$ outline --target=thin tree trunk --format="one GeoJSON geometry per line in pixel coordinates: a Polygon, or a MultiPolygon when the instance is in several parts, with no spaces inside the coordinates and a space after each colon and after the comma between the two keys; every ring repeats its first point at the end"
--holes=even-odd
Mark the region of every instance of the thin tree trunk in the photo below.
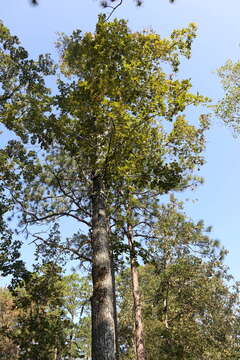
{"type": "Polygon", "coordinates": [[[132,226],[128,223],[128,229],[127,233],[128,241],[130,252],[131,276],[132,280],[132,291],[134,306],[135,331],[135,340],[136,356],[137,360],[146,360],[145,353],[144,338],[144,334],[142,318],[142,311],[140,295],[140,290],[139,277],[137,267],[133,238],[132,226]]]}
{"type": "Polygon", "coordinates": [[[116,360],[119,360],[120,354],[119,349],[118,332],[118,327],[117,310],[116,293],[116,289],[115,272],[114,261],[113,256],[113,252],[112,254],[112,261],[111,265],[112,269],[113,290],[113,294],[114,294],[113,298],[114,312],[115,332],[116,353],[116,360]]]}
{"type": "Polygon", "coordinates": [[[168,321],[168,289],[167,287],[166,296],[164,300],[163,308],[164,316],[164,322],[165,326],[168,330],[169,326],[168,321]]]}
{"type": "Polygon", "coordinates": [[[115,360],[116,345],[115,338],[114,305],[114,301],[113,280],[112,276],[110,243],[108,233],[107,218],[105,204],[104,191],[100,175],[93,178],[92,212],[92,252],[93,256],[92,271],[93,286],[92,307],[92,360],[115,360]]]}

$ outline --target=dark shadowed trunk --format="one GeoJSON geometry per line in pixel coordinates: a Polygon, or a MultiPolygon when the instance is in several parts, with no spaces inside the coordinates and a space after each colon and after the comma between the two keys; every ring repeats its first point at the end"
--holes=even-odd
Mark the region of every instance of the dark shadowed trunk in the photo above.
{"type": "Polygon", "coordinates": [[[142,314],[142,309],[141,304],[140,293],[139,276],[138,274],[136,258],[134,246],[132,226],[128,224],[128,228],[127,233],[128,241],[130,252],[131,274],[132,282],[132,290],[134,306],[135,331],[135,344],[136,356],[137,360],[145,360],[144,333],[143,329],[142,314]]]}
{"type": "Polygon", "coordinates": [[[108,230],[107,218],[105,206],[104,190],[102,184],[101,175],[93,177],[92,213],[92,250],[93,254],[92,273],[93,285],[92,308],[92,360],[115,360],[116,358],[115,354],[116,350],[115,337],[114,306],[114,297],[111,258],[111,251],[108,230]]]}

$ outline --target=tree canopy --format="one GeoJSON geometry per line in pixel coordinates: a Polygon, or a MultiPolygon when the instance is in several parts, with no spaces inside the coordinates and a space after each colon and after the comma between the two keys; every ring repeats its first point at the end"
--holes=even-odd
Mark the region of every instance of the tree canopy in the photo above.
{"type": "Polygon", "coordinates": [[[230,60],[226,62],[226,64],[219,68],[217,72],[224,90],[224,96],[218,103],[215,109],[216,115],[222,119],[227,125],[233,128],[236,134],[240,133],[239,132],[240,116],[239,109],[240,111],[240,61],[234,62],[230,60]]]}

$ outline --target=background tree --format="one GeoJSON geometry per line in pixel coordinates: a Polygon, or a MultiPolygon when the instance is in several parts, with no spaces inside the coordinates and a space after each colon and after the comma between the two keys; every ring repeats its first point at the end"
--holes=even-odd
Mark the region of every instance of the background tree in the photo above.
{"type": "Polygon", "coordinates": [[[23,276],[26,271],[24,263],[20,258],[21,257],[20,250],[22,243],[21,241],[14,239],[12,230],[8,228],[6,222],[3,218],[5,213],[7,212],[7,207],[1,203],[0,208],[0,276],[4,276],[13,275],[13,282],[16,282],[18,278],[23,276]]]}
{"type": "Polygon", "coordinates": [[[17,325],[14,331],[11,335],[19,349],[19,359],[25,360],[30,358],[41,359],[59,359],[67,350],[66,331],[71,325],[69,321],[64,317],[64,312],[62,308],[63,304],[63,291],[62,281],[60,273],[60,269],[52,264],[48,264],[41,269],[42,273],[34,272],[19,287],[14,290],[15,306],[18,312],[17,325]]]}
{"type": "Polygon", "coordinates": [[[6,335],[13,330],[14,326],[16,326],[17,316],[17,312],[14,308],[14,302],[13,298],[11,294],[8,289],[1,288],[0,291],[0,333],[1,337],[0,346],[0,360],[7,360],[18,359],[18,350],[17,346],[9,336],[6,335]]]}
{"type": "Polygon", "coordinates": [[[82,278],[75,274],[64,276],[59,272],[60,268],[55,265],[49,263],[42,266],[36,271],[32,273],[14,288],[10,291],[6,289],[1,289],[0,294],[0,331],[1,335],[0,350],[0,358],[4,360],[15,358],[18,359],[29,359],[29,355],[37,359],[76,359],[80,356],[91,357],[91,347],[90,294],[91,290],[88,279],[84,277],[82,278]]]}
{"type": "Polygon", "coordinates": [[[218,103],[215,109],[216,115],[222,119],[227,125],[231,127],[235,130],[236,134],[239,133],[240,125],[239,127],[240,121],[240,61],[235,62],[228,60],[225,65],[219,68],[217,72],[224,90],[224,96],[218,103]]]}
{"type": "MultiPolygon", "coordinates": [[[[193,277],[193,271],[188,274],[192,281],[191,287],[188,283],[188,292],[185,293],[185,298],[179,287],[174,289],[168,282],[168,326],[166,320],[166,310],[162,290],[164,293],[166,286],[166,279],[163,272],[160,281],[157,277],[155,270],[149,264],[143,269],[139,268],[143,297],[143,317],[145,332],[145,340],[146,352],[150,359],[156,359],[156,356],[160,356],[164,359],[237,359],[239,355],[238,328],[239,317],[234,308],[237,302],[238,293],[232,293],[220,282],[216,280],[210,282],[209,287],[205,286],[206,279],[203,271],[201,275],[193,277]],[[201,291],[205,291],[204,298],[199,288],[203,283],[204,285],[201,291]],[[193,288],[197,285],[197,291],[193,288]],[[212,293],[214,288],[215,294],[212,293]],[[189,297],[187,300],[187,293],[189,297]]],[[[125,295],[120,314],[120,347],[122,351],[124,359],[135,359],[135,355],[133,343],[133,330],[130,317],[132,308],[130,293],[126,294],[126,283],[130,280],[127,278],[122,288],[125,287],[125,295]]],[[[175,271],[181,271],[177,267],[189,270],[192,265],[179,263],[175,267],[175,271]]],[[[177,280],[183,284],[184,280],[180,276],[177,280]]],[[[176,276],[180,274],[175,272],[176,276]]],[[[183,288],[186,290],[187,286],[183,288]]]]}
{"type": "Polygon", "coordinates": [[[13,308],[17,313],[15,325],[12,329],[8,329],[5,333],[17,346],[19,359],[25,360],[30,358],[39,359],[50,359],[59,360],[67,357],[73,359],[78,358],[80,354],[89,355],[89,350],[90,344],[88,335],[91,329],[87,329],[85,323],[88,318],[89,298],[90,289],[87,279],[81,279],[74,274],[63,277],[60,266],[49,263],[42,266],[36,271],[29,274],[28,278],[23,280],[13,291],[13,308]],[[82,334],[83,327],[86,332],[83,338],[82,334]],[[83,314],[84,323],[81,323],[83,314]]]}
{"type": "Polygon", "coordinates": [[[68,335],[68,342],[70,350],[68,351],[70,359],[78,358],[79,354],[83,354],[87,359],[91,359],[91,295],[92,291],[89,277],[80,277],[78,274],[74,273],[63,277],[64,287],[64,303],[63,308],[65,311],[67,316],[71,322],[72,326],[68,335]]]}
{"type": "MultiPolygon", "coordinates": [[[[47,110],[47,106],[46,102],[49,91],[45,86],[43,77],[54,73],[54,68],[51,60],[48,55],[42,55],[36,60],[29,59],[27,51],[20,45],[19,39],[15,36],[11,35],[9,30],[0,22],[0,54],[1,58],[0,75],[0,105],[1,123],[4,123],[7,127],[11,128],[13,119],[21,119],[20,123],[24,120],[30,120],[30,117],[41,116],[43,110],[47,110]]],[[[10,174],[10,169],[3,154],[1,154],[0,162],[1,170],[10,174]]],[[[19,126],[18,128],[19,134],[23,134],[19,126]]],[[[23,136],[25,143],[27,138],[23,136]]],[[[17,121],[14,125],[17,126],[17,121]]]]}
{"type": "MultiPolygon", "coordinates": [[[[147,353],[150,359],[155,359],[160,356],[164,359],[237,359],[239,352],[239,342],[236,334],[239,319],[238,310],[238,290],[231,292],[226,283],[229,278],[222,263],[223,252],[217,248],[215,243],[205,235],[202,223],[195,224],[185,218],[184,214],[176,210],[175,205],[163,206],[159,222],[158,237],[149,241],[154,265],[147,265],[139,267],[142,293],[143,293],[143,316],[145,328],[147,353]]],[[[132,341],[132,330],[131,318],[132,304],[130,293],[126,291],[126,285],[129,280],[129,272],[124,272],[122,276],[119,289],[120,297],[120,340],[123,357],[130,358],[135,358],[132,341]]]]}

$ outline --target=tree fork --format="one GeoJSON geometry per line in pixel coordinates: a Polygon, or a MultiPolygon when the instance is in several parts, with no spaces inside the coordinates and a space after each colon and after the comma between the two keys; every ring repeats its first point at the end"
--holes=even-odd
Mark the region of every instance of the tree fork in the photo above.
{"type": "Polygon", "coordinates": [[[93,288],[92,305],[92,360],[116,360],[116,354],[115,323],[114,318],[114,297],[112,271],[112,265],[110,241],[108,231],[106,209],[103,182],[100,175],[93,176],[92,214],[92,250],[93,254],[92,273],[93,288]]]}

